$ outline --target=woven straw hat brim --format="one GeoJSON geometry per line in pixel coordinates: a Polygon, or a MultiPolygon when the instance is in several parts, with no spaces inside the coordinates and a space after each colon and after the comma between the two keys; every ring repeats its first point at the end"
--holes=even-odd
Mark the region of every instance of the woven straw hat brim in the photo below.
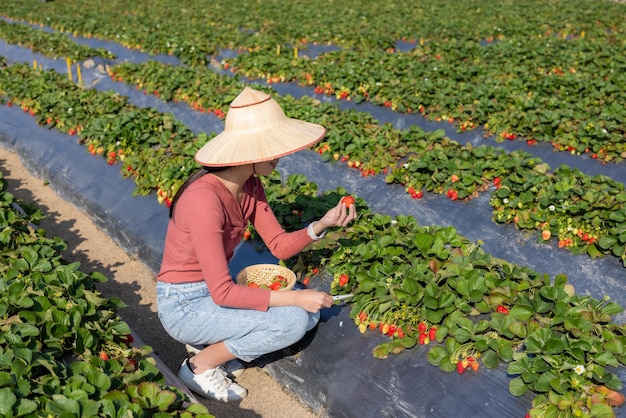
{"type": "Polygon", "coordinates": [[[278,103],[265,93],[246,87],[242,93],[232,102],[226,118],[224,131],[216,136],[204,145],[196,154],[195,158],[198,163],[207,166],[234,166],[272,160],[298,151],[310,147],[321,139],[325,134],[325,128],[320,125],[296,119],[286,117],[278,103]]]}

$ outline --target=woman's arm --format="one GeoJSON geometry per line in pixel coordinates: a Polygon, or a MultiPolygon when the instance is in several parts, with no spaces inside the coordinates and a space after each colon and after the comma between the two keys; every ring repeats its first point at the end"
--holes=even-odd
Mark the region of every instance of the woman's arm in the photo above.
{"type": "Polygon", "coordinates": [[[286,232],[280,224],[268,203],[263,188],[258,186],[255,202],[255,209],[254,216],[251,220],[255,228],[273,255],[278,258],[284,260],[296,255],[315,240],[321,238],[324,232],[328,228],[338,226],[344,227],[357,217],[354,204],[347,209],[345,204],[341,203],[330,209],[320,220],[312,222],[309,226],[300,230],[290,233],[286,232]]]}

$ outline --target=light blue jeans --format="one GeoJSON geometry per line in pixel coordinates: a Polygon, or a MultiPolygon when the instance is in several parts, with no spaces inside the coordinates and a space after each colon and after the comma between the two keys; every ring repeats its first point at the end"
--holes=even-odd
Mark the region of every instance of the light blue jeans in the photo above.
{"type": "Polygon", "coordinates": [[[173,284],[158,281],[157,286],[157,295],[158,315],[164,328],[172,338],[184,344],[201,345],[209,345],[223,341],[230,352],[242,361],[249,362],[261,356],[287,347],[297,342],[319,322],[320,313],[310,313],[298,306],[271,307],[266,311],[222,307],[214,303],[204,282],[173,284]]]}

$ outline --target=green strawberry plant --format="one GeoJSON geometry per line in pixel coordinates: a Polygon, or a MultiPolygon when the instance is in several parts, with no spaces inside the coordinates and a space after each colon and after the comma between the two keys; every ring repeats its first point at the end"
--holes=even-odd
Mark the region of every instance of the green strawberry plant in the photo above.
{"type": "Polygon", "coordinates": [[[352,316],[362,332],[374,330],[390,337],[390,341],[375,348],[374,355],[380,359],[418,344],[426,345],[431,338],[439,343],[429,350],[428,360],[446,372],[457,371],[463,374],[465,362],[492,368],[502,362],[509,363],[507,372],[514,376],[510,383],[510,392],[517,397],[528,391],[550,394],[549,399],[558,399],[558,408],[569,412],[574,416],[595,416],[601,411],[612,416],[611,406],[622,405],[623,397],[615,391],[621,389],[621,382],[610,368],[625,364],[623,344],[626,340],[624,326],[611,323],[610,317],[622,311],[621,307],[607,300],[598,301],[588,296],[568,295],[565,276],[558,276],[552,284],[549,278],[532,271],[489,257],[478,245],[458,236],[452,228],[420,227],[410,218],[375,215],[356,225],[331,256],[327,266],[334,273],[333,290],[339,293],[356,293],[350,302],[352,316]],[[610,397],[599,399],[593,394],[604,389],[610,397]],[[426,336],[426,330],[419,331],[422,325],[437,331],[426,336]],[[571,403],[563,407],[561,398],[571,399],[571,403]]]}
{"type": "Polygon", "coordinates": [[[623,223],[626,218],[624,204],[626,197],[623,184],[616,182],[605,176],[599,175],[592,177],[584,175],[578,170],[563,166],[551,173],[545,173],[545,167],[536,164],[535,168],[526,169],[520,166],[512,176],[505,176],[500,188],[493,194],[490,203],[494,208],[494,221],[504,223],[514,223],[517,228],[543,231],[542,239],[547,242],[553,234],[558,237],[558,247],[568,248],[574,253],[586,253],[593,257],[599,257],[603,253],[611,253],[620,258],[626,266],[626,229],[623,223]]]}
{"type": "Polygon", "coordinates": [[[112,416],[154,414],[211,417],[202,405],[185,406],[188,397],[177,388],[166,388],[163,376],[157,367],[149,346],[134,347],[130,327],[115,313],[123,304],[118,298],[104,298],[95,287],[107,279],[99,273],[84,274],[77,263],[66,263],[60,254],[67,246],[60,238],[49,238],[36,225],[44,216],[38,208],[22,204],[6,191],[7,182],[0,177],[0,381],[0,414],[7,417],[20,416],[112,416]]]}
{"type": "MultiPolygon", "coordinates": [[[[320,275],[331,274],[331,294],[355,294],[349,301],[350,315],[361,332],[380,333],[389,339],[373,349],[373,356],[382,359],[419,345],[430,346],[427,356],[429,362],[445,372],[476,370],[481,366],[494,369],[504,362],[511,377],[509,388],[511,395],[520,396],[529,391],[536,393],[529,416],[556,416],[558,410],[565,416],[615,416],[612,407],[623,404],[622,383],[613,369],[625,364],[626,327],[612,322],[611,318],[624,309],[606,297],[602,300],[577,295],[565,276],[559,275],[552,279],[547,275],[490,256],[480,248],[480,242],[472,242],[461,236],[451,227],[421,227],[413,217],[371,214],[362,200],[356,199],[360,206],[358,220],[342,232],[330,231],[327,239],[316,242],[309,251],[287,262],[306,283],[320,275]]],[[[314,197],[315,185],[307,182],[302,176],[292,176],[283,186],[276,177],[266,184],[272,206],[287,219],[292,215],[287,207],[295,207],[305,201],[326,205],[318,211],[322,213],[335,203],[343,191],[330,191],[314,197]],[[294,202],[294,188],[308,190],[299,202],[294,202]]],[[[292,228],[303,227],[300,219],[292,228]]]]}

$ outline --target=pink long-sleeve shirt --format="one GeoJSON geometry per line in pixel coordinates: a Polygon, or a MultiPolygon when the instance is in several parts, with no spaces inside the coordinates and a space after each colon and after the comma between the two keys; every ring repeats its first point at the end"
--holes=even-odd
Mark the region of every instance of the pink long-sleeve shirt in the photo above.
{"type": "Polygon", "coordinates": [[[228,266],[236,246],[240,243],[249,219],[274,256],[280,259],[287,259],[297,254],[313,241],[304,229],[289,233],[282,228],[267,202],[262,184],[258,178],[252,177],[244,184],[241,205],[220,180],[212,174],[207,174],[196,180],[186,189],[177,202],[173,216],[169,222],[165,240],[163,259],[158,277],[159,281],[174,283],[184,283],[205,281],[215,303],[222,306],[260,310],[268,310],[271,290],[250,287],[236,284],[230,274],[228,266]],[[252,194],[256,182],[256,197],[252,194]]]}

